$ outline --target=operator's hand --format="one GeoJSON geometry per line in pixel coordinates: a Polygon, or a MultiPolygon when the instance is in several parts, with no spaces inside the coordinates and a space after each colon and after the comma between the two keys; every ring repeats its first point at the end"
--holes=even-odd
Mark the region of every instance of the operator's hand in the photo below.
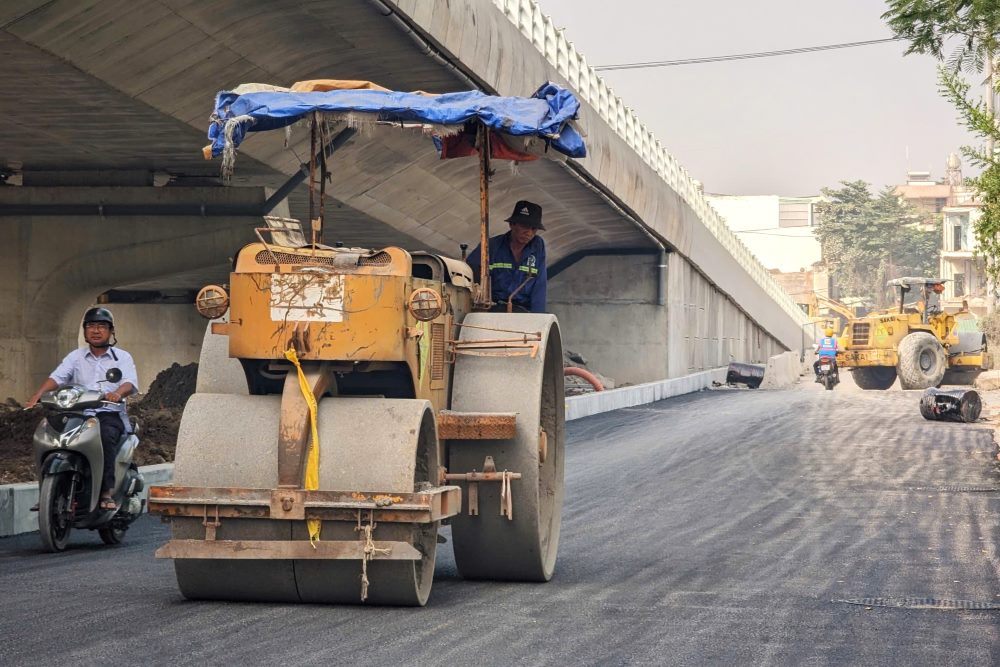
{"type": "Polygon", "coordinates": [[[40,398],[40,395],[35,395],[28,399],[24,406],[24,409],[30,409],[34,407],[37,403],[40,398]]]}
{"type": "Polygon", "coordinates": [[[105,400],[116,403],[121,401],[123,398],[121,394],[116,391],[112,391],[105,394],[105,400]]]}

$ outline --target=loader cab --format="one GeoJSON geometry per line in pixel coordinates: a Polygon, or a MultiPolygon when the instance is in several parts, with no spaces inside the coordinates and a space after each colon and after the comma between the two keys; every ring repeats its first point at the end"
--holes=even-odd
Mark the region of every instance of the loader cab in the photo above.
{"type": "Polygon", "coordinates": [[[887,286],[898,290],[898,314],[920,314],[922,323],[928,324],[929,318],[944,312],[941,303],[941,295],[944,290],[945,279],[905,278],[899,278],[888,281],[887,286]]]}

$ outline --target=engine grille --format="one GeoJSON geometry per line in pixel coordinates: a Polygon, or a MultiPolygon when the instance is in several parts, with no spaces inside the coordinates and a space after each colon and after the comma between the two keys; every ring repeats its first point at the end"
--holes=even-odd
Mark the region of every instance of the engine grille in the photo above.
{"type": "Polygon", "coordinates": [[[863,345],[868,345],[870,337],[870,323],[865,322],[863,323],[853,323],[851,333],[851,342],[852,346],[863,345]]]}
{"type": "Polygon", "coordinates": [[[431,380],[440,380],[444,378],[445,372],[445,326],[441,323],[431,323],[431,380]]]}
{"type": "Polygon", "coordinates": [[[255,261],[259,264],[263,265],[272,264],[276,261],[281,264],[318,264],[331,266],[335,265],[335,257],[318,255],[314,256],[304,255],[282,252],[272,252],[268,250],[260,250],[255,257],[255,261]]]}
{"type": "Polygon", "coordinates": [[[359,266],[389,266],[392,262],[391,254],[381,251],[369,256],[363,256],[359,258],[358,263],[359,266]]]}

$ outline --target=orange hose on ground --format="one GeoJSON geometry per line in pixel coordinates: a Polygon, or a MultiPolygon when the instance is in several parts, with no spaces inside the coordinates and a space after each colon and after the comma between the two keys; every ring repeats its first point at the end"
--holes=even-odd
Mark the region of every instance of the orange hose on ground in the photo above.
{"type": "Polygon", "coordinates": [[[582,378],[591,384],[596,392],[604,391],[604,386],[598,378],[590,372],[584,369],[577,367],[564,367],[564,376],[576,376],[582,378]]]}

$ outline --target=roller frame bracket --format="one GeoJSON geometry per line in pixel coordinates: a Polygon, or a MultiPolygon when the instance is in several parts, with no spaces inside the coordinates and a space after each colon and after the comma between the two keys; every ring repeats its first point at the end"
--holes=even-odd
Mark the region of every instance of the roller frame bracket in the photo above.
{"type": "Polygon", "coordinates": [[[168,542],[156,551],[155,556],[160,559],[213,559],[236,560],[365,560],[419,560],[423,557],[411,543],[394,541],[374,541],[375,553],[366,555],[364,541],[320,541],[312,543],[306,540],[291,541],[249,540],[216,540],[212,541],[183,539],[176,539],[168,542]]]}
{"type": "Polygon", "coordinates": [[[373,511],[374,521],[400,523],[431,523],[459,514],[462,504],[462,489],[457,486],[438,486],[421,492],[405,493],[284,489],[261,489],[226,487],[192,487],[166,485],[150,487],[148,507],[150,512],[170,517],[196,517],[209,526],[209,517],[260,519],[295,520],[316,519],[334,521],[355,521],[358,510],[373,511]]]}
{"type": "Polygon", "coordinates": [[[298,490],[282,489],[272,491],[270,502],[270,516],[273,518],[295,520],[305,520],[305,502],[303,492],[298,490]]]}

